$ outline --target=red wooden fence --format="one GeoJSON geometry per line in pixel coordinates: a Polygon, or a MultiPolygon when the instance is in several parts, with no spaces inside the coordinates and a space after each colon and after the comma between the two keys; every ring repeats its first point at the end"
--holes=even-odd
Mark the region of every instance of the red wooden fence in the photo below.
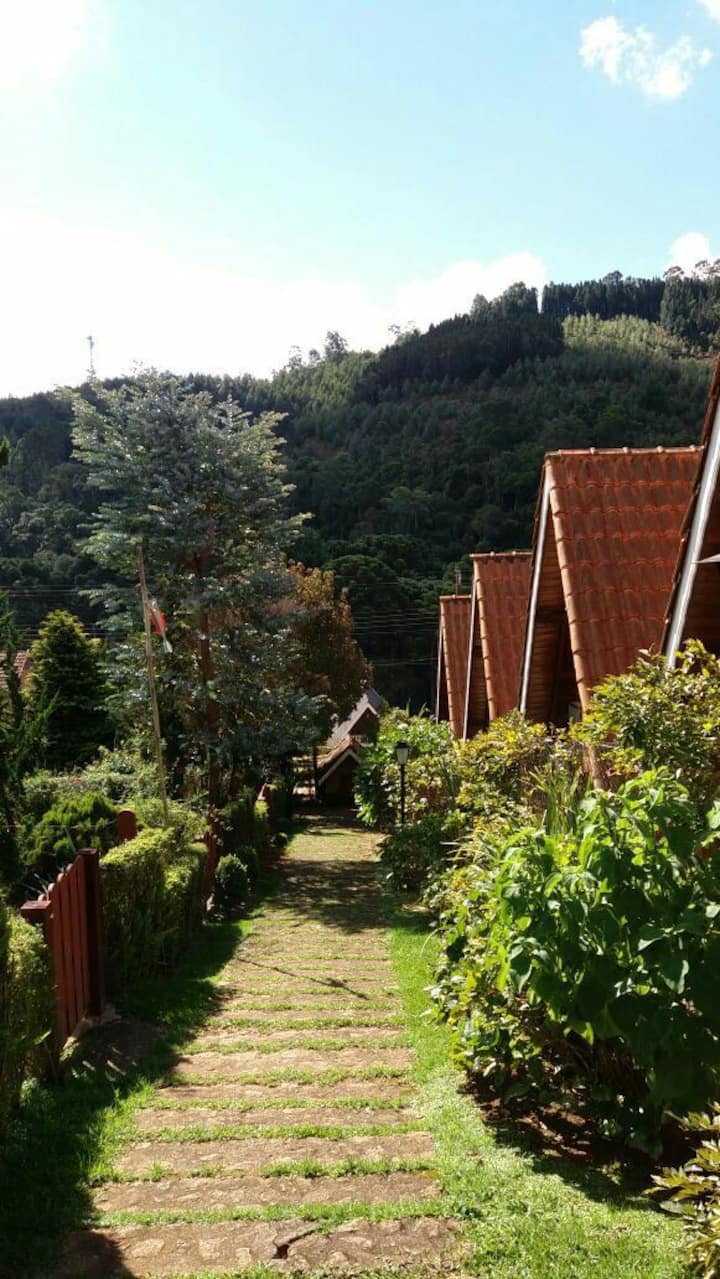
{"type": "Polygon", "coordinates": [[[40,899],[26,902],[21,909],[22,914],[29,922],[42,925],[53,968],[56,1032],[57,1043],[60,1047],[84,1018],[101,1015],[104,1004],[104,981],[102,951],[101,891],[98,852],[93,849],[83,849],[68,868],[64,869],[40,899]]]}

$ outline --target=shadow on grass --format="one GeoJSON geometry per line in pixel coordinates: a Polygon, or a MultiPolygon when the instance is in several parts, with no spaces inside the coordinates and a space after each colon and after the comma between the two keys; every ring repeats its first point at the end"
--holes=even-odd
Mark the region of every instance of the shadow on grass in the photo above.
{"type": "MultiPolygon", "coordinates": [[[[219,1004],[219,995],[212,979],[231,958],[250,921],[207,922],[194,945],[174,971],[151,977],[128,992],[122,1000],[122,1018],[88,1032],[73,1048],[56,1083],[30,1084],[0,1151],[0,1276],[4,1279],[45,1279],[65,1236],[90,1221],[92,1210],[90,1185],[116,1136],[122,1136],[123,1101],[144,1084],[157,1083],[172,1067],[182,1047],[219,1004]]],[[[119,1260],[104,1253],[97,1261],[105,1263],[107,1273],[129,1275],[130,1271],[119,1269],[119,1260]]],[[[258,892],[258,904],[273,893],[277,876],[271,873],[258,892]]],[[[97,1246],[112,1250],[109,1241],[99,1241],[97,1246]]]]}
{"type": "Polygon", "coordinates": [[[525,1101],[506,1104],[484,1083],[476,1081],[468,1085],[468,1094],[479,1108],[484,1122],[498,1143],[514,1150],[530,1161],[534,1171],[540,1174],[557,1176],[597,1201],[640,1208],[655,1213],[658,1207],[642,1194],[649,1185],[654,1165],[648,1157],[602,1135],[598,1130],[596,1117],[572,1110],[559,1103],[525,1101]]]}

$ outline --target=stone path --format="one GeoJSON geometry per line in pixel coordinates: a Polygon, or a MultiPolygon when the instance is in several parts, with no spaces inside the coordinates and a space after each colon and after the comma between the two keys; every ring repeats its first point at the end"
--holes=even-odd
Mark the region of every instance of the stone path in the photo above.
{"type": "Polygon", "coordinates": [[[390,1265],[393,1273],[448,1274],[460,1254],[456,1223],[444,1216],[433,1168],[433,1142],[416,1110],[411,1073],[413,1059],[404,1037],[402,1009],[380,914],[380,892],[372,856],[374,836],[317,822],[295,840],[282,868],[280,886],[221,975],[218,1008],[146,1108],[136,1113],[134,1141],[118,1155],[115,1177],[94,1196],[100,1224],[71,1238],[59,1274],[63,1279],[172,1276],[277,1273],[375,1273],[390,1265]]]}

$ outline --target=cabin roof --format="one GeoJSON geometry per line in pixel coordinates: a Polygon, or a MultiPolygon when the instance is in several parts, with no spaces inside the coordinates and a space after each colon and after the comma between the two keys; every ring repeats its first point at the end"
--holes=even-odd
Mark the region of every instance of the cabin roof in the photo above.
{"type": "Polygon", "coordinates": [[[382,702],[380,694],[373,688],[369,686],[345,720],[336,724],[326,744],[326,748],[330,750],[356,731],[357,727],[366,714],[370,714],[379,719],[382,702]]]}
{"type": "MultiPolygon", "coordinates": [[[[31,665],[31,655],[29,650],[18,650],[15,656],[14,663],[14,669],[20,681],[21,687],[24,686],[30,673],[31,665]]],[[[0,688],[7,688],[7,683],[4,672],[0,669],[0,688]]]]}
{"type": "Polygon", "coordinates": [[[531,590],[523,660],[521,707],[532,719],[550,719],[551,689],[560,666],[562,643],[568,642],[580,704],[584,710],[594,687],[608,675],[625,672],[643,649],[659,646],[681,531],[698,465],[699,448],[564,450],[546,456],[535,522],[531,590]]]}
{"type": "Polygon", "coordinates": [[[447,718],[455,735],[459,737],[463,735],[466,682],[471,613],[471,595],[452,595],[440,597],[440,618],[436,715],[438,719],[447,718]]]}
{"type": "Polygon", "coordinates": [[[487,723],[517,707],[524,636],[529,596],[531,555],[529,551],[477,554],[471,556],[473,567],[473,599],[466,693],[464,732],[466,737],[470,737],[487,723]]]}
{"type": "Polygon", "coordinates": [[[715,652],[720,652],[720,627],[717,564],[702,563],[720,552],[720,359],[718,357],[713,372],[700,442],[701,452],[691,496],[682,529],[680,543],[664,625],[663,650],[672,664],[675,654],[687,637],[699,637],[715,652]]]}
{"type": "Polygon", "coordinates": [[[357,763],[362,749],[362,743],[349,734],[331,750],[318,759],[317,768],[317,782],[319,786],[324,784],[343,762],[350,759],[357,763]]]}

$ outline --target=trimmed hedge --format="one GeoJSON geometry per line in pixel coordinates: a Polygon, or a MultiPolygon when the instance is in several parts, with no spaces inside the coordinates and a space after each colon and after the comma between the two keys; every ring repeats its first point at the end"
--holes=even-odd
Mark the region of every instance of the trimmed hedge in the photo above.
{"type": "Polygon", "coordinates": [[[203,843],[189,843],[179,831],[171,829],[146,829],[132,840],[108,853],[101,861],[101,878],[103,889],[107,984],[110,993],[120,994],[126,984],[156,969],[173,964],[199,927],[204,911],[203,884],[207,851],[203,843]]]}
{"type": "Polygon", "coordinates": [[[215,872],[214,905],[222,914],[231,914],[243,906],[248,900],[250,888],[250,880],[247,867],[240,857],[233,854],[227,854],[220,858],[215,872]]]}
{"type": "Polygon", "coordinates": [[[116,825],[117,807],[98,791],[89,793],[60,797],[35,826],[28,840],[24,859],[27,865],[50,878],[54,878],[58,870],[72,862],[80,848],[89,847],[98,848],[102,855],[116,843],[116,825]]]}
{"type": "Polygon", "coordinates": [[[52,1026],[52,989],[48,957],[41,930],[33,927],[0,902],[0,1131],[19,1098],[22,1083],[27,1076],[43,1074],[47,1059],[47,1049],[43,1046],[52,1026]]]}
{"type": "Polygon", "coordinates": [[[223,808],[220,814],[222,830],[222,842],[224,853],[239,857],[245,864],[251,879],[256,878],[260,868],[270,855],[272,847],[272,834],[268,806],[263,800],[256,800],[252,792],[247,791],[223,808]],[[247,849],[254,850],[255,857],[247,854],[247,849]]]}

